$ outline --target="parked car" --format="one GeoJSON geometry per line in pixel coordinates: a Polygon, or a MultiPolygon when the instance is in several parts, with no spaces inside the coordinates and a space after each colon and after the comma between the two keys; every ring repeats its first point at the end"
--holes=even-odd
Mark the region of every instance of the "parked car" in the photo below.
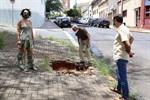
{"type": "Polygon", "coordinates": [[[78,23],[80,23],[81,18],[76,18],[75,22],[78,23]]]}
{"type": "Polygon", "coordinates": [[[94,22],[93,25],[94,26],[98,27],[100,22],[102,19],[103,18],[97,18],[97,19],[92,22],[94,22]]]}
{"type": "Polygon", "coordinates": [[[104,28],[105,27],[109,28],[110,23],[108,19],[104,18],[100,18],[97,22],[97,26],[99,27],[103,27],[104,28]]]}
{"type": "Polygon", "coordinates": [[[58,25],[60,21],[60,19],[63,17],[57,17],[55,21],[53,22],[56,23],[58,25]]]}
{"type": "Polygon", "coordinates": [[[58,26],[62,28],[67,27],[71,27],[71,23],[69,18],[65,17],[61,17],[63,18],[59,18],[58,25],[58,26]]]}
{"type": "Polygon", "coordinates": [[[94,24],[94,20],[95,22],[96,18],[92,18],[89,23],[90,26],[93,26],[94,24]]]}
{"type": "Polygon", "coordinates": [[[84,21],[83,19],[82,24],[86,25],[88,21],[89,18],[84,18],[84,21]]]}

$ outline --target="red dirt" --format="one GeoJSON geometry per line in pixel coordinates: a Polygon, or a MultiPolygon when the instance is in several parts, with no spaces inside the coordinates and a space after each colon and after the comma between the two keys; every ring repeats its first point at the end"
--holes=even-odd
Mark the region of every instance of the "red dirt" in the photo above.
{"type": "Polygon", "coordinates": [[[56,71],[58,73],[70,73],[68,74],[75,73],[81,73],[90,74],[91,76],[91,70],[90,72],[89,66],[83,64],[79,64],[74,62],[73,64],[73,62],[59,61],[52,61],[52,69],[56,71]]]}

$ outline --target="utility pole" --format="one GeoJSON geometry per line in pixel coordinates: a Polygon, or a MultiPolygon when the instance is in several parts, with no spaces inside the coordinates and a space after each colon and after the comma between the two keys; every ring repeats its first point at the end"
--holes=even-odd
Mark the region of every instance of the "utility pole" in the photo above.
{"type": "Polygon", "coordinates": [[[121,14],[123,17],[123,0],[121,0],[121,14]]]}
{"type": "Polygon", "coordinates": [[[15,0],[10,0],[10,1],[12,4],[12,27],[14,24],[14,16],[13,11],[14,13],[13,9],[13,5],[15,2],[15,0]]]}
{"type": "Polygon", "coordinates": [[[75,5],[77,5],[77,0],[75,0],[75,5]]]}

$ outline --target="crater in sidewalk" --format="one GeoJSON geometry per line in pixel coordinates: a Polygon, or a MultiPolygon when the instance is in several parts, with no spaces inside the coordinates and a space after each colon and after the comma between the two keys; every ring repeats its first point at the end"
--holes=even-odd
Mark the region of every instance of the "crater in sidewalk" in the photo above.
{"type": "Polygon", "coordinates": [[[86,74],[91,75],[92,73],[89,67],[89,65],[85,63],[85,64],[76,63],[76,62],[62,61],[52,61],[51,64],[52,69],[54,70],[59,74],[86,74]]]}

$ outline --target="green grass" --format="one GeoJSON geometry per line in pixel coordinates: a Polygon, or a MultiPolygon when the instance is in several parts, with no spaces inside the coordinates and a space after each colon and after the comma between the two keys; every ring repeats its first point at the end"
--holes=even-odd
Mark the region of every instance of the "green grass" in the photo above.
{"type": "Polygon", "coordinates": [[[136,100],[136,94],[135,93],[131,93],[130,91],[129,96],[129,100],[136,100]]]}
{"type": "Polygon", "coordinates": [[[41,36],[43,35],[41,35],[36,36],[40,39],[44,38],[41,36]]]}
{"type": "Polygon", "coordinates": [[[106,64],[105,60],[103,59],[98,58],[94,56],[93,59],[94,59],[93,62],[93,66],[97,68],[100,72],[101,74],[105,75],[109,75],[115,70],[113,68],[106,64]]]}
{"type": "Polygon", "coordinates": [[[0,49],[2,49],[5,45],[6,43],[5,38],[4,40],[5,35],[9,33],[8,31],[0,31],[0,49]]]}
{"type": "Polygon", "coordinates": [[[50,41],[54,41],[66,46],[69,47],[71,52],[76,53],[78,52],[78,48],[72,44],[69,40],[65,40],[57,39],[53,37],[49,37],[48,40],[50,41]]]}
{"type": "Polygon", "coordinates": [[[41,59],[42,61],[42,62],[39,69],[41,70],[39,71],[49,71],[47,72],[52,73],[53,72],[52,68],[49,63],[49,60],[45,58],[41,59]]]}

